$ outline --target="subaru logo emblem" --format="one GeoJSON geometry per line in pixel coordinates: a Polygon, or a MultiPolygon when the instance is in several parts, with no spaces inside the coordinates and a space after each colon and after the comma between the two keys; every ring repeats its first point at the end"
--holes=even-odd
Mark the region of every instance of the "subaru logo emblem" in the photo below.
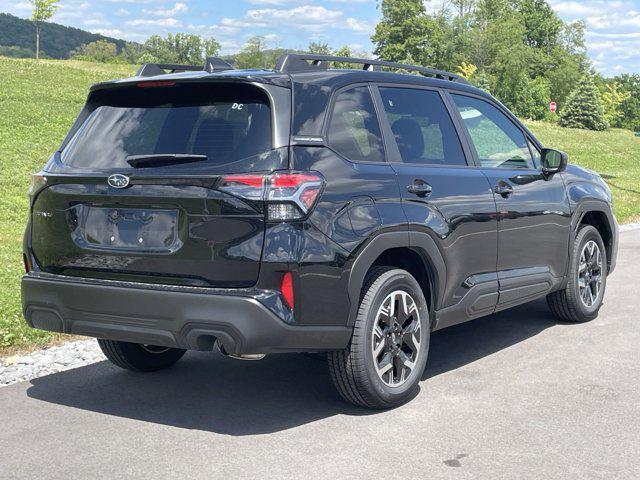
{"type": "Polygon", "coordinates": [[[108,177],[108,183],[111,187],[121,189],[126,187],[130,184],[130,179],[126,175],[120,174],[113,174],[108,177]]]}

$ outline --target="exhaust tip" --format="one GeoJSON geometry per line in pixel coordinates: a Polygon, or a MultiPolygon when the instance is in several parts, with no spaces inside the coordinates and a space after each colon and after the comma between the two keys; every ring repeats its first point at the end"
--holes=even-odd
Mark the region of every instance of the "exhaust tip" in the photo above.
{"type": "Polygon", "coordinates": [[[239,355],[227,354],[228,357],[240,360],[251,361],[255,361],[264,359],[266,356],[266,354],[253,354],[239,355]]]}
{"type": "Polygon", "coordinates": [[[263,360],[266,356],[266,354],[231,354],[226,351],[223,344],[221,342],[217,342],[218,349],[224,356],[232,358],[239,360],[252,361],[263,360]]]}

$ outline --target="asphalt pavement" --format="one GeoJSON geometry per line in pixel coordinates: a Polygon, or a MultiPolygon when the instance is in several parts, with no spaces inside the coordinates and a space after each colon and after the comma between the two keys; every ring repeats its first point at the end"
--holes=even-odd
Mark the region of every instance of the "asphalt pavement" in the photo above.
{"type": "Polygon", "coordinates": [[[491,479],[640,479],[640,230],[622,233],[617,271],[610,277],[601,316],[587,324],[566,324],[555,321],[542,300],[433,334],[428,366],[418,395],[409,403],[392,411],[370,412],[344,404],[335,391],[324,362],[302,355],[274,355],[258,362],[237,361],[208,353],[190,352],[171,370],[149,374],[135,374],[116,369],[106,361],[0,388],[0,478],[59,479],[130,478],[235,478],[491,479]]]}

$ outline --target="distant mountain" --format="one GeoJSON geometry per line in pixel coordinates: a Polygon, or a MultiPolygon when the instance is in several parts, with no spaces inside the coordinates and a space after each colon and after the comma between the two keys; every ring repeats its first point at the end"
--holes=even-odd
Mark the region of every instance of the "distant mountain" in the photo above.
{"type": "MultiPolygon", "coordinates": [[[[71,51],[83,45],[102,39],[115,44],[120,52],[127,42],[123,40],[107,37],[82,30],[53,23],[43,23],[40,38],[43,56],[59,59],[68,58],[71,51]]],[[[35,28],[33,22],[5,13],[0,13],[0,54],[4,52],[9,55],[13,52],[23,52],[23,56],[30,51],[35,51],[35,28]],[[12,47],[7,49],[1,47],[12,47]]]]}

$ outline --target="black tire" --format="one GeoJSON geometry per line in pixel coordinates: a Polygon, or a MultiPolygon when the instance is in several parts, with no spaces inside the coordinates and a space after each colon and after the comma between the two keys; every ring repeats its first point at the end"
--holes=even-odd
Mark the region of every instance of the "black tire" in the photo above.
{"type": "MultiPolygon", "coordinates": [[[[345,350],[328,352],[327,358],[329,367],[335,386],[342,397],[347,401],[358,406],[374,409],[383,409],[395,407],[412,398],[417,391],[426,364],[429,346],[430,324],[428,306],[420,286],[413,276],[404,270],[388,267],[374,267],[366,276],[362,292],[360,304],[350,345],[345,350]],[[379,323],[378,311],[387,298],[398,290],[408,293],[411,297],[419,315],[415,321],[420,324],[419,344],[413,368],[402,385],[390,386],[378,375],[376,367],[379,363],[373,351],[373,336],[374,326],[379,323]]],[[[395,366],[392,366],[390,375],[394,376],[395,366]]],[[[384,351],[380,355],[386,355],[384,351]]]]}
{"type": "Polygon", "coordinates": [[[604,243],[597,229],[590,225],[583,225],[578,232],[572,249],[569,270],[567,286],[562,290],[551,293],[547,297],[548,304],[553,314],[562,321],[580,323],[592,320],[598,316],[599,309],[602,305],[606,286],[607,270],[607,258],[604,243]],[[593,304],[589,306],[584,303],[580,296],[579,275],[581,253],[587,244],[591,241],[595,242],[600,250],[602,266],[600,270],[602,282],[593,304]]]}
{"type": "Polygon", "coordinates": [[[98,343],[102,351],[109,361],[118,367],[132,371],[141,372],[150,372],[168,368],[174,364],[185,354],[186,350],[174,348],[159,347],[112,340],[98,339],[98,343]]]}

